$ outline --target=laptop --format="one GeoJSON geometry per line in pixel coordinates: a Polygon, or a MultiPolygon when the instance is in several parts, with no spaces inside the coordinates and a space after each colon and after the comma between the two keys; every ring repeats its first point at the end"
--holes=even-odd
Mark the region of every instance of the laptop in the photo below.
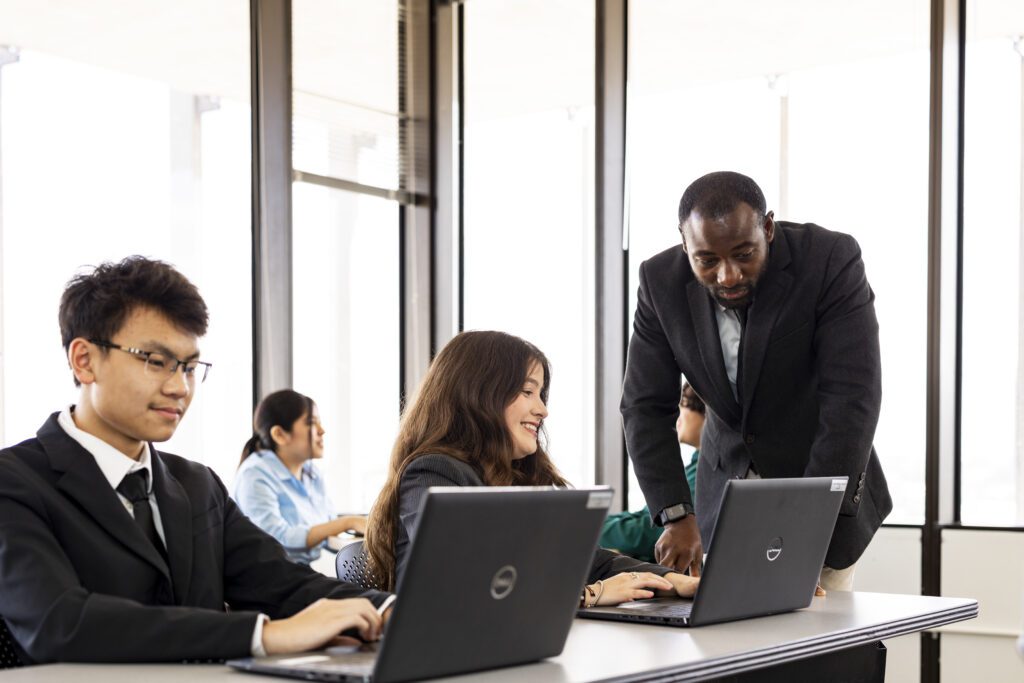
{"type": "Polygon", "coordinates": [[[593,559],[598,537],[613,496],[609,488],[565,490],[525,487],[432,487],[422,501],[419,524],[391,616],[381,641],[358,648],[331,648],[321,652],[231,660],[228,665],[244,671],[324,681],[389,683],[436,677],[526,663],[561,654],[593,559]]]}
{"type": "Polygon", "coordinates": [[[805,478],[749,480],[728,480],[723,493],[719,514],[708,550],[697,593],[693,599],[663,598],[636,601],[615,606],[579,609],[579,617],[678,626],[696,626],[792,611],[810,606],[847,484],[847,477],[805,478]]]}

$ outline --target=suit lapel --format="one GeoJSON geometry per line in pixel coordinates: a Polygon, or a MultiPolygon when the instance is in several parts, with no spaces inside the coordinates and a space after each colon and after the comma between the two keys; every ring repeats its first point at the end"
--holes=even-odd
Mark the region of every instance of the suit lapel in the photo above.
{"type": "Polygon", "coordinates": [[[725,406],[726,412],[725,417],[738,424],[741,416],[726,373],[717,324],[712,307],[713,303],[702,284],[694,278],[686,287],[689,307],[692,316],[699,349],[703,364],[717,395],[717,401],[712,402],[705,397],[714,406],[725,406]]]}
{"type": "Polygon", "coordinates": [[[136,554],[147,561],[170,580],[168,567],[159,553],[137,525],[103,475],[93,456],[60,427],[55,412],[36,434],[49,458],[52,469],[63,474],[56,482],[56,487],[75,502],[114,538],[136,554]]]}
{"type": "Polygon", "coordinates": [[[188,497],[183,487],[170,473],[156,449],[150,444],[154,477],[154,491],[159,509],[167,548],[176,604],[182,604],[188,594],[192,569],[193,550],[192,537],[192,508],[188,497]]]}
{"type": "Polygon", "coordinates": [[[790,264],[790,253],[787,239],[783,230],[777,228],[769,266],[758,285],[756,298],[750,309],[744,333],[741,386],[744,403],[743,414],[747,413],[756,388],[771,334],[793,280],[793,276],[784,270],[790,264]]]}

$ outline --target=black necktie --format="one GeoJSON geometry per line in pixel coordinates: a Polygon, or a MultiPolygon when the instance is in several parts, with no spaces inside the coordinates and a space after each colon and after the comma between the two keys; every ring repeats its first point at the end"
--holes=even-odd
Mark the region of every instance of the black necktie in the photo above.
{"type": "Polygon", "coordinates": [[[737,400],[741,407],[743,406],[742,383],[743,351],[744,347],[745,329],[747,321],[748,307],[744,306],[739,308],[733,309],[740,324],[740,340],[738,345],[737,354],[736,384],[737,394],[737,400]]]}
{"type": "Polygon", "coordinates": [[[166,560],[166,553],[165,548],[157,533],[149,500],[148,489],[148,471],[143,469],[132,472],[125,476],[117,487],[117,492],[126,498],[132,503],[135,522],[150,541],[166,560]]]}

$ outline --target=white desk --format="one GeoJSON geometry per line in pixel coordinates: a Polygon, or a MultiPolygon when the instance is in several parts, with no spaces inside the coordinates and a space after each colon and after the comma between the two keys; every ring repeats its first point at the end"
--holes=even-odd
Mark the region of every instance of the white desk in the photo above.
{"type": "MultiPolygon", "coordinates": [[[[576,619],[562,655],[544,662],[440,680],[456,683],[509,683],[527,680],[533,683],[569,683],[597,681],[696,680],[745,672],[840,650],[976,617],[978,604],[974,600],[889,594],[832,592],[826,599],[816,598],[810,608],[793,613],[689,629],[576,619]]],[[[129,683],[189,680],[265,681],[215,665],[85,665],[63,664],[24,668],[3,672],[4,683],[54,683],[72,680],[78,683],[129,683]]]]}

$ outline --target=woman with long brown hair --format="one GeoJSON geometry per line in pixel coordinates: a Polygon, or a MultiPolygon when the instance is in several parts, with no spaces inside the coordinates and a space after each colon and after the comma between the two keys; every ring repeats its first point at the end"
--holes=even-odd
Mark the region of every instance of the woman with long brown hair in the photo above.
{"type": "MultiPolygon", "coordinates": [[[[498,331],[463,332],[451,340],[433,361],[416,394],[404,412],[391,459],[387,480],[371,511],[366,546],[372,571],[386,586],[394,587],[403,573],[412,537],[415,533],[420,502],[430,486],[568,486],[543,448],[544,425],[551,373],[549,363],[541,350],[521,339],[498,331]]],[[[653,590],[671,591],[683,596],[693,596],[698,580],[657,565],[648,564],[601,548],[597,550],[581,605],[610,604],[654,596],[653,590]]]]}

